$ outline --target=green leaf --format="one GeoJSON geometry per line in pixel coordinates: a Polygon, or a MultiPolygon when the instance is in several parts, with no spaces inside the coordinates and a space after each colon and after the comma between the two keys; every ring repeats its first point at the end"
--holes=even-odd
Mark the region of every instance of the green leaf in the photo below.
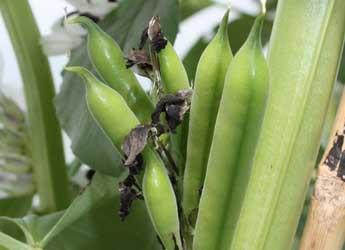
{"type": "MultiPolygon", "coordinates": [[[[39,246],[43,249],[48,250],[75,250],[79,249],[88,250],[100,249],[109,250],[116,249],[137,250],[139,245],[142,250],[158,250],[160,247],[153,228],[146,212],[144,201],[134,201],[129,217],[123,222],[121,222],[117,213],[119,206],[119,194],[117,190],[118,179],[97,173],[94,177],[92,182],[80,196],[79,195],[65,212],[60,212],[40,217],[35,215],[20,219],[13,219],[3,218],[0,221],[0,230],[2,224],[6,221],[11,221],[20,226],[26,235],[28,244],[39,246]]],[[[20,241],[23,237],[18,232],[14,233],[12,228],[12,235],[7,231],[12,237],[21,236],[20,241]]]]}
{"type": "Polygon", "coordinates": [[[181,8],[181,20],[182,20],[207,7],[211,5],[214,2],[211,0],[182,0],[180,6],[181,4],[180,10],[181,8]]]}
{"type": "Polygon", "coordinates": [[[27,0],[18,1],[6,0],[0,0],[0,8],[3,17],[13,45],[23,81],[28,114],[30,140],[29,140],[36,185],[40,199],[40,210],[43,212],[50,212],[65,209],[70,202],[69,189],[63,149],[61,132],[55,112],[53,102],[53,98],[55,94],[54,86],[47,58],[45,56],[39,43],[40,36],[39,31],[29,4],[27,0]]]}
{"type": "MultiPolygon", "coordinates": [[[[110,141],[93,120],[86,107],[84,86],[76,75],[70,74],[65,74],[63,84],[60,92],[56,99],[56,108],[59,120],[63,128],[72,140],[72,149],[79,159],[93,168],[103,173],[115,176],[119,176],[123,169],[121,169],[121,156],[118,150],[114,148],[110,141]]],[[[178,22],[178,4],[177,0],[125,0],[120,3],[118,8],[107,16],[105,20],[100,23],[100,26],[116,40],[126,53],[132,48],[138,46],[142,32],[147,25],[149,20],[152,16],[157,14],[161,17],[161,21],[164,32],[170,41],[174,41],[177,32],[178,22]]],[[[74,65],[83,66],[92,69],[91,64],[88,59],[85,44],[72,52],[69,65],[74,65]]],[[[115,106],[113,111],[116,112],[115,106]]]]}
{"type": "Polygon", "coordinates": [[[28,212],[31,207],[32,200],[32,196],[31,194],[29,195],[12,197],[8,197],[1,199],[0,200],[0,214],[1,216],[14,217],[20,217],[24,216],[28,212]]]}
{"type": "Polygon", "coordinates": [[[29,245],[22,243],[22,242],[15,239],[9,236],[8,235],[1,232],[0,233],[0,247],[5,247],[5,249],[8,249],[13,250],[11,249],[20,250],[33,250],[29,245]]]}

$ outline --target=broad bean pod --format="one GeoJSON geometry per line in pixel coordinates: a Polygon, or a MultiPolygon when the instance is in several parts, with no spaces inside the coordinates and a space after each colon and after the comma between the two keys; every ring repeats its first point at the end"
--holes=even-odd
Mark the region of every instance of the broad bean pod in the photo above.
{"type": "MultiPolygon", "coordinates": [[[[146,146],[142,154],[145,166],[145,171],[143,179],[143,194],[148,212],[155,229],[163,244],[167,250],[175,250],[175,242],[179,250],[183,250],[179,230],[179,223],[178,212],[175,194],[163,162],[158,155],[150,146],[146,146]]],[[[131,110],[122,96],[114,90],[100,81],[86,69],[81,67],[68,67],[66,70],[77,74],[82,77],[86,85],[86,97],[88,108],[96,121],[118,149],[120,149],[125,137],[129,134],[131,130],[139,124],[139,120],[131,110]]]]}
{"type": "Polygon", "coordinates": [[[89,57],[93,65],[101,77],[107,84],[118,92],[126,101],[128,105],[141,122],[148,122],[151,114],[154,108],[153,104],[148,96],[140,85],[133,72],[129,69],[126,66],[123,53],[121,49],[117,43],[95,23],[89,18],[83,16],[79,16],[69,20],[68,23],[73,24],[80,24],[85,27],[88,33],[87,46],[89,57]]]}
{"type": "Polygon", "coordinates": [[[197,219],[193,250],[205,250],[216,249],[223,250],[230,248],[232,236],[238,217],[251,171],[251,167],[262,124],[269,89],[268,78],[268,67],[262,51],[261,40],[261,31],[265,15],[259,15],[255,22],[247,40],[232,61],[227,74],[214,132],[208,163],[203,193],[200,202],[199,213],[197,219]]]}
{"type": "MultiPolygon", "coordinates": [[[[190,88],[187,74],[182,62],[178,56],[171,43],[168,41],[167,46],[158,53],[158,57],[160,72],[162,80],[162,84],[164,92],[167,93],[175,94],[177,91],[190,88]]],[[[186,115],[182,124],[176,129],[176,133],[171,135],[170,142],[171,143],[170,148],[171,152],[181,174],[183,173],[185,163],[187,142],[188,130],[188,121],[189,117],[186,115]]]]}
{"type": "Polygon", "coordinates": [[[224,16],[218,32],[209,44],[203,53],[198,64],[196,73],[194,89],[190,114],[189,128],[189,132],[187,144],[186,167],[184,175],[183,190],[183,198],[182,205],[184,214],[191,225],[194,227],[201,190],[203,186],[210,147],[211,145],[215,123],[224,83],[225,75],[232,58],[232,54],[229,42],[228,33],[228,11],[224,16]]]}

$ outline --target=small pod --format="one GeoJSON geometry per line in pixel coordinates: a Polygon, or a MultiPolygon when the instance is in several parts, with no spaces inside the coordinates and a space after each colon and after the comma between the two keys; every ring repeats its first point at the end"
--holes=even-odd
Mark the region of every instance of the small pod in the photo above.
{"type": "MultiPolygon", "coordinates": [[[[178,56],[171,43],[168,41],[166,47],[159,52],[158,55],[159,64],[162,81],[163,89],[166,93],[175,94],[177,91],[190,88],[187,74],[182,62],[178,56]]],[[[187,142],[188,130],[188,116],[186,116],[182,124],[176,129],[176,133],[172,135],[170,140],[171,146],[170,150],[181,174],[183,173],[185,163],[187,142]]]]}
{"type": "Polygon", "coordinates": [[[159,64],[162,81],[163,88],[166,93],[175,93],[180,90],[189,89],[189,82],[188,78],[187,73],[181,61],[169,40],[166,47],[159,52],[158,55],[159,64]]]}
{"type": "Polygon", "coordinates": [[[269,88],[268,79],[268,67],[262,51],[261,38],[261,32],[264,19],[264,14],[257,17],[247,40],[234,58],[229,68],[226,78],[222,97],[219,109],[211,148],[208,163],[203,193],[201,197],[193,245],[195,250],[203,250],[216,249],[223,250],[230,249],[232,237],[241,208],[242,203],[251,171],[251,167],[263,120],[269,88]]]}
{"type": "Polygon", "coordinates": [[[184,214],[191,225],[194,227],[201,190],[203,186],[206,170],[209,152],[212,140],[212,137],[220,100],[223,89],[226,72],[232,59],[232,54],[229,42],[228,33],[228,19],[229,11],[224,16],[218,32],[203,53],[198,64],[195,80],[195,85],[192,100],[190,115],[188,140],[187,144],[186,167],[184,176],[183,199],[182,205],[184,214]]]}
{"type": "MultiPolygon", "coordinates": [[[[146,205],[152,222],[156,231],[167,250],[174,250],[177,243],[178,249],[182,250],[181,241],[179,230],[179,223],[176,199],[169,177],[162,161],[155,151],[148,145],[142,153],[145,166],[145,171],[143,181],[143,192],[146,205]]],[[[69,67],[65,70],[79,74],[82,77],[86,85],[86,97],[88,108],[96,121],[118,149],[121,149],[124,139],[139,122],[135,114],[131,111],[123,97],[115,91],[100,81],[86,69],[81,67],[69,67]]]]}
{"type": "Polygon", "coordinates": [[[88,37],[87,48],[90,60],[99,74],[105,82],[123,96],[131,110],[133,111],[141,122],[148,122],[153,111],[154,107],[150,99],[140,85],[133,72],[126,67],[124,56],[121,49],[118,44],[95,23],[89,18],[83,16],[79,16],[69,20],[68,23],[73,24],[80,24],[85,27],[88,33],[88,37]]]}

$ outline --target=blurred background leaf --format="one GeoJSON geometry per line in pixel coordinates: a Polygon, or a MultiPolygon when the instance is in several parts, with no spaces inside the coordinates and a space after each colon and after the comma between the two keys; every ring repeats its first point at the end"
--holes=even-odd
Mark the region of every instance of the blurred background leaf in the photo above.
{"type": "Polygon", "coordinates": [[[1,216],[14,217],[20,217],[25,216],[30,209],[31,208],[32,200],[32,195],[30,194],[28,195],[18,196],[12,197],[8,197],[0,199],[0,214],[1,216]]]}
{"type": "Polygon", "coordinates": [[[23,232],[19,231],[17,225],[21,226],[28,235],[26,241],[30,244],[42,245],[45,250],[92,250],[97,249],[108,250],[118,249],[137,250],[139,245],[142,250],[159,250],[160,246],[153,228],[146,212],[144,201],[134,201],[129,217],[122,223],[117,213],[119,206],[119,194],[117,190],[118,179],[97,173],[92,182],[80,196],[79,195],[65,212],[60,212],[44,216],[31,215],[22,219],[16,219],[0,218],[0,230],[4,229],[6,233],[20,240],[24,241],[23,232]]]}
{"type": "MultiPolygon", "coordinates": [[[[60,92],[56,99],[56,108],[59,119],[62,126],[72,141],[72,149],[76,156],[83,162],[95,169],[106,174],[117,176],[124,170],[121,167],[121,156],[118,150],[114,148],[109,140],[93,120],[87,109],[85,98],[85,91],[80,79],[76,75],[68,74],[64,74],[64,81],[60,92]]],[[[168,37],[170,41],[174,41],[178,27],[179,15],[178,0],[125,0],[120,2],[118,7],[101,22],[100,26],[116,40],[126,53],[133,47],[137,47],[143,30],[148,24],[149,19],[154,15],[160,15],[164,34],[168,37]]],[[[84,45],[72,52],[69,65],[74,65],[83,66],[92,69],[91,65],[88,59],[87,52],[84,45]]]]}
{"type": "Polygon", "coordinates": [[[181,14],[181,20],[182,20],[192,15],[196,12],[211,5],[214,2],[211,0],[182,0],[180,4],[181,14]]]}

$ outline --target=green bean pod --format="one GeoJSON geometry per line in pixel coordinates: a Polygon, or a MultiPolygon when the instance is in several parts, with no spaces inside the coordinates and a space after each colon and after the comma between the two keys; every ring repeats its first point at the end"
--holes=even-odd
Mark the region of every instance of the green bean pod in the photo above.
{"type": "MultiPolygon", "coordinates": [[[[155,151],[148,145],[142,153],[145,165],[145,171],[143,181],[143,193],[147,209],[155,229],[164,245],[167,250],[175,250],[175,241],[180,250],[182,250],[179,228],[179,222],[177,206],[175,195],[163,162],[155,151]]],[[[92,115],[99,125],[108,136],[116,147],[120,149],[125,137],[135,127],[140,123],[127,104],[123,97],[114,90],[100,81],[86,69],[81,67],[69,67],[65,70],[76,73],[83,78],[86,85],[86,98],[88,107],[92,115]]]]}
{"type": "MultiPolygon", "coordinates": [[[[167,93],[175,94],[177,91],[190,88],[189,83],[188,76],[182,62],[178,56],[171,43],[168,41],[166,47],[159,52],[158,55],[159,64],[163,88],[164,92],[167,93]]],[[[188,121],[189,117],[186,115],[182,124],[176,129],[176,133],[171,136],[170,141],[171,145],[170,149],[173,157],[182,175],[185,163],[187,142],[188,130],[188,121]]]]}
{"type": "Polygon", "coordinates": [[[68,21],[69,24],[77,23],[86,28],[88,35],[87,48],[90,60],[97,71],[104,81],[111,87],[121,94],[131,109],[136,115],[141,122],[147,122],[150,120],[150,116],[154,108],[153,104],[148,96],[140,85],[133,72],[126,67],[122,50],[116,42],[95,23],[89,18],[82,16],[78,16],[68,21]]]}
{"type": "Polygon", "coordinates": [[[222,250],[229,249],[232,237],[241,208],[242,203],[249,178],[265,110],[269,87],[268,80],[268,67],[262,51],[261,36],[264,15],[260,15],[255,22],[247,40],[232,61],[227,74],[221,101],[219,108],[207,169],[203,193],[201,198],[193,245],[195,250],[204,250],[217,249],[222,250]]]}
{"type": "Polygon", "coordinates": [[[184,214],[191,225],[194,226],[200,197],[200,192],[203,186],[206,170],[208,157],[212,139],[213,132],[224,83],[225,75],[232,58],[232,54],[229,42],[227,29],[229,11],[224,16],[218,32],[203,53],[198,64],[195,80],[195,85],[192,100],[190,115],[188,140],[187,144],[186,167],[184,176],[183,195],[182,205],[184,214]]]}
{"type": "Polygon", "coordinates": [[[182,62],[178,56],[171,43],[168,41],[166,47],[159,52],[158,55],[159,64],[162,81],[163,88],[166,93],[175,93],[180,90],[189,88],[189,82],[187,73],[184,67],[182,62]]]}
{"type": "Polygon", "coordinates": [[[143,180],[143,192],[147,208],[152,222],[164,246],[168,250],[175,250],[177,244],[177,249],[182,250],[182,246],[180,234],[180,228],[178,214],[177,203],[173,188],[163,163],[156,153],[152,153],[152,149],[146,149],[143,154],[145,162],[145,172],[143,180]]]}

